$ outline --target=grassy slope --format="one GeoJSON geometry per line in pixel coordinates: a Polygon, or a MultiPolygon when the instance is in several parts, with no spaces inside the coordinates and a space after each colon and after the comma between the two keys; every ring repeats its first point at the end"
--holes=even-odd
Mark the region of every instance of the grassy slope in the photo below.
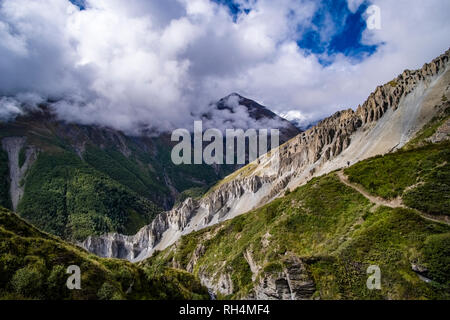
{"type": "Polygon", "coordinates": [[[168,187],[161,183],[157,183],[157,177],[154,173],[144,166],[139,166],[137,161],[132,158],[128,158],[118,151],[111,148],[103,150],[97,147],[92,146],[88,146],[83,156],[84,160],[94,168],[110,177],[123,185],[128,187],[140,195],[145,197],[152,198],[156,203],[158,195],[169,193],[168,187]]]}
{"type": "MultiPolygon", "coordinates": [[[[449,298],[450,280],[449,276],[450,256],[449,247],[450,227],[422,219],[415,211],[407,209],[394,209],[382,207],[373,212],[372,205],[359,193],[341,183],[334,173],[313,180],[284,197],[259,209],[216,226],[185,236],[174,246],[158,253],[144,263],[151,271],[161,265],[173,265],[173,260],[184,269],[200,244],[206,248],[194,269],[194,274],[230,273],[235,291],[231,298],[246,297],[254,285],[250,268],[244,257],[245,250],[251,252],[256,263],[263,268],[258,277],[267,272],[272,273],[283,269],[283,259],[287,254],[293,254],[305,260],[317,286],[316,295],[324,299],[396,299],[449,298]],[[382,274],[382,291],[369,291],[366,287],[366,268],[374,264],[380,266],[382,274]],[[411,269],[412,262],[428,268],[430,277],[434,282],[426,285],[411,269]]],[[[447,157],[448,144],[443,144],[425,149],[410,152],[409,157],[421,162],[424,156],[431,162],[430,170],[447,157]]],[[[391,155],[392,168],[397,168],[396,164],[402,163],[401,169],[396,173],[399,183],[407,180],[416,167],[409,162],[403,163],[405,152],[391,155]]],[[[379,167],[370,165],[375,159],[370,159],[355,166],[364,166],[366,170],[358,171],[365,175],[367,184],[380,172],[379,167]]],[[[394,186],[387,190],[398,190],[394,186]]]]}
{"type": "Polygon", "coordinates": [[[361,185],[372,194],[386,198],[394,198],[401,196],[406,205],[429,214],[442,215],[450,215],[450,142],[440,144],[428,145],[416,149],[408,150],[403,150],[396,153],[377,157],[359,163],[344,171],[349,177],[350,181],[361,185]]]}
{"type": "Polygon", "coordinates": [[[85,160],[94,167],[119,182],[129,187],[138,193],[146,197],[155,195],[154,200],[158,204],[158,197],[169,194],[170,190],[165,184],[166,177],[170,180],[173,186],[180,192],[195,188],[204,188],[214,183],[222,177],[233,170],[234,168],[230,166],[222,166],[217,173],[214,168],[208,165],[174,165],[171,159],[171,152],[172,148],[169,141],[164,141],[164,138],[153,138],[152,143],[155,149],[154,153],[145,152],[136,144],[131,139],[127,140],[127,145],[133,154],[128,158],[124,156],[119,152],[111,148],[107,148],[103,150],[92,146],[88,148],[85,156],[85,160]]]}
{"type": "Polygon", "coordinates": [[[99,258],[86,252],[55,237],[39,231],[7,210],[0,208],[0,299],[170,299],[209,299],[208,292],[192,275],[185,272],[168,268],[164,268],[158,275],[147,273],[142,269],[126,261],[99,258]],[[68,277],[66,270],[69,265],[78,265],[81,270],[81,290],[68,290],[65,284],[68,277]]]}
{"type": "Polygon", "coordinates": [[[198,200],[199,199],[208,191],[208,187],[195,187],[184,191],[177,196],[175,203],[175,205],[177,205],[183,202],[187,199],[190,198],[198,200]]]}

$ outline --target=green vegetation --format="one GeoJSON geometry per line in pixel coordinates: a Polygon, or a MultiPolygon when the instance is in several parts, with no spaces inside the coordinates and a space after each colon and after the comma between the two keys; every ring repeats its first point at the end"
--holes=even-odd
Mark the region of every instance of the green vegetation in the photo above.
{"type": "Polygon", "coordinates": [[[0,207],[0,299],[53,299],[57,300],[72,299],[209,299],[208,292],[192,275],[185,272],[167,268],[161,268],[161,272],[156,275],[147,274],[144,270],[135,265],[125,261],[99,258],[48,234],[39,231],[12,213],[0,207]],[[69,265],[78,265],[81,270],[81,290],[68,290],[66,286],[67,275],[66,270],[69,265]]]}
{"type": "Polygon", "coordinates": [[[405,204],[410,207],[417,209],[426,213],[438,215],[450,215],[450,143],[447,142],[439,144],[427,145],[418,149],[408,150],[403,150],[395,153],[377,157],[361,162],[345,170],[345,174],[349,176],[350,181],[361,185],[372,194],[385,198],[390,199],[402,196],[405,204]]]}
{"type": "Polygon", "coordinates": [[[240,176],[241,177],[247,177],[251,175],[257,167],[257,165],[253,163],[251,163],[235,171],[221,180],[208,191],[208,193],[214,191],[218,189],[223,185],[235,179],[240,176]]]}
{"type": "MultiPolygon", "coordinates": [[[[99,148],[91,146],[88,146],[83,156],[85,161],[94,168],[108,176],[123,185],[128,187],[143,197],[152,197],[152,195],[161,195],[169,193],[169,189],[159,182],[158,181],[156,175],[149,169],[143,166],[139,166],[137,161],[132,158],[128,158],[118,151],[111,148],[103,150],[99,148]]],[[[157,201],[159,197],[153,197],[152,201],[157,201]]]]}
{"type": "Polygon", "coordinates": [[[416,187],[404,193],[403,197],[403,201],[406,206],[434,215],[450,215],[450,187],[449,183],[450,179],[450,163],[446,163],[432,172],[424,178],[422,183],[416,187]]]}
{"type": "MultiPolygon", "coordinates": [[[[314,297],[324,299],[450,299],[450,226],[426,220],[418,211],[436,215],[450,215],[450,198],[450,142],[435,144],[426,142],[449,115],[447,110],[436,118],[406,147],[398,152],[366,160],[345,170],[351,182],[359,184],[374,195],[390,199],[401,197],[404,204],[412,209],[376,207],[357,191],[341,183],[335,172],[309,181],[309,183],[258,209],[225,222],[182,237],[175,245],[136,265],[124,261],[98,258],[53,236],[38,230],[8,211],[0,208],[0,299],[193,299],[208,298],[207,292],[198,281],[199,276],[208,277],[216,283],[225,276],[232,280],[233,294],[221,298],[247,298],[261,280],[284,271],[295,256],[304,263],[307,275],[314,281],[316,290],[314,297]],[[82,291],[68,291],[65,286],[67,265],[80,265],[82,272],[82,291]],[[371,265],[379,265],[382,273],[382,289],[371,291],[366,288],[367,268],[371,265]],[[422,268],[430,283],[423,281],[412,269],[413,264],[422,268]],[[171,269],[174,265],[185,270],[193,268],[192,273],[171,269]],[[258,271],[253,273],[249,263],[256,263],[258,271]]],[[[83,240],[87,235],[109,232],[133,233],[150,221],[159,210],[153,203],[167,203],[169,189],[175,187],[181,194],[176,201],[181,201],[188,196],[197,197],[221,175],[232,168],[223,169],[218,173],[210,166],[174,166],[170,160],[170,144],[162,139],[156,139],[144,147],[129,137],[125,141],[127,151],[108,143],[87,144],[82,160],[67,140],[54,134],[39,148],[43,150],[27,175],[24,195],[18,210],[23,217],[43,230],[71,240],[83,240]]],[[[6,184],[0,186],[0,202],[9,199],[7,158],[0,152],[0,176],[5,177],[6,184]]],[[[247,166],[223,180],[252,173],[254,166],[247,166]]]]}
{"type": "Polygon", "coordinates": [[[424,246],[424,257],[425,265],[429,271],[430,276],[438,282],[444,284],[444,287],[449,288],[450,286],[450,233],[445,234],[432,236],[427,239],[424,246]]]}
{"type": "Polygon", "coordinates": [[[150,223],[159,210],[153,203],[137,194],[131,190],[90,167],[71,152],[62,152],[55,154],[41,153],[37,160],[28,173],[24,196],[19,204],[18,213],[34,225],[43,230],[67,239],[82,240],[92,234],[101,234],[114,231],[129,234],[133,234],[146,224],[150,223]]]}
{"type": "MultiPolygon", "coordinates": [[[[436,236],[449,235],[450,227],[428,222],[411,210],[405,209],[394,209],[382,207],[372,214],[367,215],[365,221],[354,233],[351,240],[343,248],[338,258],[339,272],[336,277],[343,287],[343,291],[348,297],[409,299],[448,299],[449,288],[439,279],[430,274],[429,276],[435,281],[431,284],[425,284],[411,269],[411,264],[418,261],[421,265],[430,263],[425,254],[424,245],[430,239],[436,236]],[[363,285],[362,281],[367,278],[365,271],[368,265],[378,265],[382,271],[382,292],[369,292],[363,285]],[[351,274],[356,271],[360,278],[353,279],[351,274]]],[[[438,257],[439,263],[444,263],[445,256],[438,257]]]]}
{"type": "Polygon", "coordinates": [[[208,191],[208,187],[195,187],[184,191],[177,196],[175,203],[175,205],[179,204],[183,202],[188,198],[198,199],[202,196],[208,191]]]}
{"type": "Polygon", "coordinates": [[[156,172],[159,172],[169,178],[172,184],[179,192],[198,187],[206,187],[215,183],[228,174],[235,170],[235,166],[229,165],[223,165],[217,168],[217,170],[211,166],[205,164],[199,165],[191,164],[193,165],[174,165],[171,159],[171,152],[172,148],[170,142],[165,142],[160,139],[156,139],[152,141],[155,145],[156,151],[152,164],[156,172]]]}
{"type": "MultiPolygon", "coordinates": [[[[233,166],[225,166],[218,168],[206,165],[174,165],[171,160],[171,144],[170,137],[164,135],[153,138],[139,138],[126,136],[119,132],[94,127],[56,122],[40,113],[0,126],[0,137],[23,136],[27,138],[27,144],[36,147],[39,151],[37,160],[28,170],[25,178],[20,181],[25,190],[24,195],[19,204],[18,211],[25,219],[43,230],[70,240],[82,240],[89,236],[113,231],[128,234],[133,234],[146,224],[150,223],[155,215],[163,209],[168,210],[174,205],[176,193],[188,190],[180,199],[188,195],[194,195],[202,189],[214,184],[222,177],[233,170],[233,166]]],[[[9,179],[7,155],[0,151],[0,205],[11,208],[9,196],[9,179]]],[[[26,159],[26,147],[19,151],[19,165],[23,166],[26,159]]]]}
{"type": "Polygon", "coordinates": [[[10,192],[9,191],[10,187],[9,180],[9,174],[8,157],[7,153],[0,149],[0,206],[6,207],[7,208],[11,208],[10,192]]]}
{"type": "MultiPolygon", "coordinates": [[[[234,166],[225,166],[218,168],[206,165],[174,165],[171,160],[172,143],[168,134],[155,137],[131,137],[117,131],[91,126],[71,124],[55,121],[42,106],[44,111],[22,117],[17,121],[0,125],[0,137],[26,137],[28,145],[34,146],[39,152],[39,159],[28,171],[20,183],[26,190],[19,207],[19,212],[32,223],[45,230],[68,239],[80,240],[89,235],[112,231],[132,234],[150,222],[159,208],[167,210],[172,208],[177,194],[189,189],[209,187],[233,170],[234,166]]],[[[0,153],[0,205],[10,208],[7,173],[7,161],[4,154],[0,153]]],[[[26,148],[21,148],[19,155],[19,165],[23,166],[26,159],[26,148]]]]}
{"type": "MultiPolygon", "coordinates": [[[[380,207],[375,210],[372,204],[358,192],[341,183],[335,173],[318,178],[263,207],[223,223],[185,236],[178,241],[176,245],[156,254],[142,264],[149,271],[176,263],[185,270],[194,256],[198,260],[193,269],[193,275],[207,276],[217,282],[221,276],[228,275],[232,279],[234,292],[231,296],[219,297],[237,299],[247,297],[262,278],[286,269],[287,257],[296,256],[304,262],[317,290],[314,296],[323,299],[449,299],[449,252],[450,227],[425,220],[415,210],[380,207]],[[366,286],[367,275],[366,271],[369,265],[379,265],[382,272],[382,290],[368,290],[366,286]],[[412,263],[426,267],[429,271],[426,276],[433,280],[430,284],[422,281],[412,269],[412,263]],[[261,268],[257,274],[252,274],[248,260],[248,255],[261,268]]],[[[439,173],[444,159],[448,159],[448,144],[442,144],[411,151],[404,151],[391,155],[367,160],[350,168],[348,173],[356,179],[361,175],[362,184],[394,197],[413,184],[419,178],[425,181],[438,179],[432,175],[439,173]]],[[[441,182],[447,185],[449,180],[444,178],[441,182]]]]}

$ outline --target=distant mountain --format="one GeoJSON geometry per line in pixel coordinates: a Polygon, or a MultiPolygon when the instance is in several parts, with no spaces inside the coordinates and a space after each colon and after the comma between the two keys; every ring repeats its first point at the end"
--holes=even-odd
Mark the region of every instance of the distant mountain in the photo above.
{"type": "Polygon", "coordinates": [[[450,71],[448,70],[450,51],[416,71],[406,71],[394,80],[378,88],[356,111],[350,110],[341,111],[323,120],[307,131],[302,133],[279,148],[279,162],[277,153],[271,152],[222,180],[200,199],[189,199],[171,211],[160,214],[157,219],[134,236],[124,238],[117,235],[110,235],[98,238],[89,238],[85,243],[86,248],[98,254],[138,260],[147,257],[155,250],[161,250],[172,244],[183,235],[228,220],[266,204],[282,196],[285,192],[296,188],[313,178],[347,166],[371,157],[395,151],[404,146],[426,125],[446,109],[449,102],[442,97],[449,96],[449,83],[450,71]],[[122,248],[129,248],[118,252],[104,249],[112,248],[111,243],[120,243],[122,248]],[[272,163],[280,163],[273,167],[272,163]]]}
{"type": "Polygon", "coordinates": [[[215,106],[219,110],[227,110],[231,112],[235,112],[236,105],[229,101],[237,101],[239,106],[243,106],[247,109],[248,115],[263,127],[271,129],[270,125],[277,124],[273,129],[280,128],[280,141],[283,143],[300,133],[301,131],[290,122],[282,117],[281,117],[267,108],[254,101],[244,97],[236,93],[233,93],[228,96],[221,99],[215,106]]]}
{"type": "Polygon", "coordinates": [[[316,125],[320,120],[312,121],[309,120],[304,117],[300,111],[292,110],[288,112],[279,113],[279,116],[289,121],[290,122],[297,128],[301,131],[306,131],[316,125]]]}
{"type": "Polygon", "coordinates": [[[151,224],[143,228],[134,236],[112,234],[88,238],[82,245],[97,255],[139,261],[144,267],[171,266],[191,272],[217,296],[231,299],[448,299],[450,284],[449,272],[450,218],[450,114],[450,50],[419,70],[404,72],[391,82],[378,87],[356,111],[349,109],[334,114],[280,147],[278,155],[273,151],[226,177],[200,198],[189,198],[172,210],[158,215],[151,224]],[[366,285],[371,265],[381,270],[381,290],[369,290],[366,285]]]}
{"type": "MultiPolygon", "coordinates": [[[[13,209],[30,222],[43,230],[60,236],[66,239],[81,240],[90,235],[114,232],[133,234],[145,225],[151,222],[155,215],[163,210],[170,210],[174,203],[184,200],[187,195],[201,195],[212,185],[239,167],[232,165],[215,166],[203,165],[174,165],[171,160],[171,151],[174,144],[170,138],[170,132],[156,136],[131,136],[111,128],[88,125],[81,125],[58,120],[47,105],[41,105],[38,109],[29,112],[8,123],[0,123],[0,172],[1,176],[0,193],[0,204],[13,209]]],[[[255,115],[255,120],[263,126],[263,120],[273,116],[268,110],[261,110],[261,114],[255,115]]],[[[286,131],[282,123],[283,136],[281,141],[287,141],[299,132],[295,130],[286,131]]]]}
{"type": "MultiPolygon", "coordinates": [[[[71,124],[56,120],[44,105],[40,111],[20,117],[11,123],[0,125],[1,152],[0,161],[0,205],[14,208],[26,221],[0,207],[0,265],[4,271],[0,279],[0,299],[153,299],[188,299],[207,298],[207,291],[218,298],[235,299],[449,299],[450,195],[450,50],[418,70],[406,71],[390,82],[377,88],[360,107],[338,112],[289,140],[283,145],[218,181],[229,168],[204,166],[174,166],[169,159],[171,146],[168,134],[157,137],[132,137],[112,129],[71,124]],[[67,292],[62,285],[64,269],[69,264],[83,265],[86,289],[80,293],[67,292]],[[86,239],[79,245],[100,256],[125,259],[140,263],[100,259],[31,226],[28,222],[46,231],[73,241],[86,239]],[[368,269],[375,266],[381,270],[381,290],[367,289],[368,269]],[[182,192],[182,198],[172,210],[161,212],[182,192]],[[207,185],[217,183],[206,192],[207,185]]],[[[285,121],[261,106],[240,96],[232,95],[216,103],[206,120],[233,119],[264,126],[285,121]]]]}

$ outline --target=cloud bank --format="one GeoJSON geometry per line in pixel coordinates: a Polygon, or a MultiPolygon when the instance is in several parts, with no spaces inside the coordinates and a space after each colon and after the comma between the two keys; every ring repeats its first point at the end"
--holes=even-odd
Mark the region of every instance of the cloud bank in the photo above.
{"type": "Polygon", "coordinates": [[[382,30],[364,30],[360,45],[375,46],[376,51],[357,56],[323,50],[318,53],[302,46],[300,39],[314,28],[319,37],[318,45],[326,44],[328,39],[346,26],[346,15],[340,24],[329,1],[295,0],[236,0],[233,5],[243,10],[231,12],[227,5],[208,0],[87,0],[83,1],[53,0],[1,0],[0,8],[0,117],[5,118],[20,114],[24,105],[30,106],[49,100],[60,118],[85,124],[100,124],[135,133],[141,129],[169,130],[179,127],[191,127],[196,115],[206,112],[211,102],[235,92],[256,100],[280,114],[295,115],[304,122],[317,120],[343,108],[356,107],[380,84],[388,81],[406,68],[415,69],[448,49],[450,1],[433,0],[375,0],[371,1],[343,0],[345,10],[354,13],[363,5],[375,4],[381,8],[382,30]],[[325,10],[318,27],[315,17],[325,10]]]}

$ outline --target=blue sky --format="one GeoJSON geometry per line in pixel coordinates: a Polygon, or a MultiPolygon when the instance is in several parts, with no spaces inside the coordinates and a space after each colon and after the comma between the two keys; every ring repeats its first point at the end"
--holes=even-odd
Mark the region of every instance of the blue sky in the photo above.
{"type": "Polygon", "coordinates": [[[70,2],[71,2],[79,7],[81,8],[79,9],[83,9],[81,10],[85,9],[85,1],[83,0],[70,0],[70,2]]]}
{"type": "MultiPolygon", "coordinates": [[[[312,26],[304,27],[301,23],[298,27],[301,35],[297,41],[298,46],[303,49],[308,53],[320,55],[319,61],[324,65],[328,65],[332,63],[332,57],[336,54],[343,54],[357,62],[375,53],[379,45],[367,45],[362,42],[362,35],[367,26],[363,16],[369,5],[369,1],[364,1],[359,7],[356,12],[351,12],[348,7],[347,0],[321,0],[314,2],[318,3],[317,8],[312,20],[312,26]],[[323,30],[329,28],[328,24],[333,24],[334,32],[323,36],[323,30]],[[327,58],[323,58],[324,53],[327,58]]],[[[217,3],[227,6],[234,19],[243,12],[248,13],[249,11],[241,6],[233,0],[211,0],[217,3]]]]}
{"type": "Polygon", "coordinates": [[[293,111],[300,118],[310,122],[324,117],[338,110],[358,107],[378,85],[390,81],[404,70],[418,68],[448,49],[450,1],[434,0],[163,0],[70,0],[84,10],[74,10],[68,1],[0,0],[4,5],[0,6],[0,74],[0,94],[14,97],[16,104],[38,102],[49,97],[62,100],[55,108],[60,118],[107,125],[122,130],[134,130],[142,121],[165,129],[182,126],[210,103],[234,92],[255,100],[275,111],[283,114],[293,111]],[[365,21],[365,11],[369,5],[376,5],[381,11],[381,29],[368,30],[365,21]],[[228,10],[218,10],[218,3],[228,10]]]}
{"type": "Polygon", "coordinates": [[[238,17],[236,16],[243,11],[241,6],[237,3],[231,0],[212,0],[212,1],[229,7],[230,11],[230,13],[234,18],[238,17]]]}
{"type": "MultiPolygon", "coordinates": [[[[358,61],[376,52],[378,45],[367,45],[362,42],[362,35],[366,28],[366,23],[363,16],[369,5],[366,0],[354,13],[349,10],[346,0],[322,0],[320,5],[313,18],[312,22],[313,26],[303,31],[303,36],[297,42],[300,47],[314,54],[325,54],[330,57],[336,54],[343,54],[348,57],[351,57],[358,61]],[[332,33],[322,37],[322,29],[326,28],[326,24],[331,22],[335,26],[332,33]]],[[[330,61],[321,60],[322,63],[328,64],[330,61]]]]}
{"type": "MultiPolygon", "coordinates": [[[[347,0],[322,0],[314,2],[318,3],[317,10],[312,20],[312,26],[305,29],[303,25],[298,25],[302,35],[297,42],[300,47],[314,54],[323,54],[332,55],[338,53],[357,58],[361,58],[366,55],[371,55],[377,50],[377,45],[366,45],[361,42],[362,34],[366,28],[366,24],[363,15],[370,4],[369,1],[364,1],[356,12],[351,12],[348,7],[347,0]],[[329,35],[324,39],[321,35],[322,30],[326,28],[331,21],[336,28],[335,32],[329,35]]],[[[230,15],[236,20],[239,14],[248,14],[250,9],[245,8],[237,2],[232,0],[211,0],[211,1],[228,7],[230,15]]],[[[85,8],[85,0],[69,0],[73,3],[83,9],[85,8]]]]}
{"type": "MultiPolygon", "coordinates": [[[[298,46],[309,54],[313,54],[318,55],[319,62],[324,66],[331,65],[334,54],[342,54],[353,59],[356,63],[375,53],[379,45],[367,45],[362,42],[362,34],[366,28],[366,24],[363,15],[370,4],[369,1],[365,0],[359,7],[356,12],[351,12],[348,7],[347,0],[321,0],[317,2],[317,9],[313,17],[311,26],[306,27],[301,24],[298,27],[300,36],[297,40],[298,46]],[[327,30],[330,26],[332,24],[333,32],[330,34],[323,35],[323,30],[327,30]]],[[[230,14],[235,22],[240,14],[248,14],[251,10],[244,7],[238,2],[231,0],[210,0],[221,5],[228,7],[230,14]]],[[[85,0],[69,0],[83,10],[85,8],[85,0]]]]}

